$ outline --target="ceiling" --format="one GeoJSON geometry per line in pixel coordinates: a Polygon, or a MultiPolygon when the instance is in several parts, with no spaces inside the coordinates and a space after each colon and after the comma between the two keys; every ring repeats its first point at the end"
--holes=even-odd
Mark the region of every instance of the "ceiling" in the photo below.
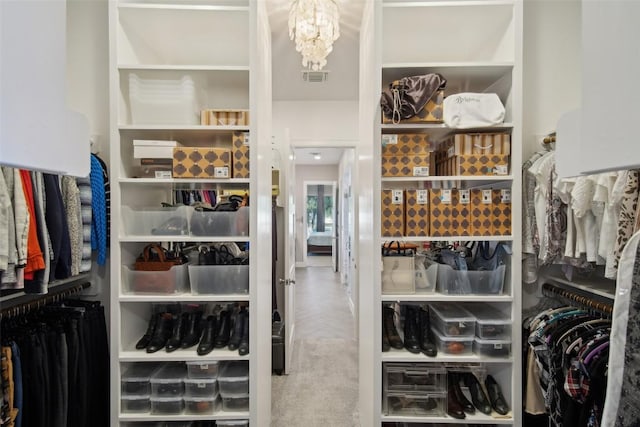
{"type": "Polygon", "coordinates": [[[330,148],[295,148],[295,165],[312,165],[316,166],[321,165],[338,165],[344,151],[344,148],[330,148]],[[319,154],[321,158],[317,160],[313,158],[315,153],[319,154]]]}
{"type": "Polygon", "coordinates": [[[322,101],[334,100],[339,101],[357,101],[358,97],[359,51],[359,30],[364,2],[366,0],[335,0],[338,4],[340,12],[340,37],[334,44],[333,51],[329,54],[324,71],[330,71],[326,82],[318,83],[308,83],[303,81],[301,55],[296,51],[294,42],[290,40],[288,32],[288,16],[291,0],[269,0],[267,4],[272,34],[272,55],[273,101],[299,101],[303,100],[322,101]]]}

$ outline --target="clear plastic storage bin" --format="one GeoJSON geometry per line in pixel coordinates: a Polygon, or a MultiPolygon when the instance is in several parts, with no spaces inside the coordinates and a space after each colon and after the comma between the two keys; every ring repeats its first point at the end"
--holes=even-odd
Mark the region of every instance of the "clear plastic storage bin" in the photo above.
{"type": "Polygon", "coordinates": [[[198,361],[188,361],[186,363],[188,374],[188,378],[217,378],[219,370],[220,362],[218,361],[206,361],[202,362],[198,361]]]}
{"type": "Polygon", "coordinates": [[[384,372],[383,379],[383,388],[390,391],[446,391],[446,370],[433,367],[427,364],[411,363],[385,363],[383,368],[384,372]]]}
{"type": "Polygon", "coordinates": [[[122,206],[122,221],[125,234],[131,236],[185,236],[189,234],[189,218],[194,209],[188,206],[172,207],[136,207],[122,206]]]}
{"type": "Polygon", "coordinates": [[[196,211],[191,215],[190,228],[192,236],[249,236],[249,207],[242,207],[235,211],[196,211]]]}
{"type": "Polygon", "coordinates": [[[410,392],[402,392],[386,391],[385,396],[386,415],[393,415],[420,416],[444,416],[446,404],[446,392],[434,393],[410,392]]]}
{"type": "Polygon", "coordinates": [[[249,265],[189,265],[189,276],[192,293],[197,294],[247,294],[249,290],[249,265]]]}
{"type": "Polygon", "coordinates": [[[473,349],[474,353],[484,357],[509,357],[511,353],[511,340],[507,339],[499,340],[487,340],[476,337],[474,342],[473,349]]]}
{"type": "Polygon", "coordinates": [[[231,397],[222,397],[222,410],[228,412],[242,412],[249,411],[249,394],[242,395],[231,397]]]}
{"type": "Polygon", "coordinates": [[[249,393],[249,374],[248,363],[242,362],[228,362],[218,377],[218,383],[220,395],[224,398],[242,396],[249,393]]]}
{"type": "Polygon", "coordinates": [[[217,427],[248,427],[249,425],[249,421],[247,420],[220,420],[215,423],[217,423],[217,427]]]}
{"type": "Polygon", "coordinates": [[[147,394],[143,395],[121,395],[121,408],[122,412],[133,413],[144,413],[149,412],[150,408],[150,396],[147,394]]]}
{"type": "Polygon", "coordinates": [[[121,393],[124,395],[149,395],[151,392],[150,379],[153,374],[159,367],[159,365],[155,363],[140,363],[131,365],[121,377],[121,393]]]}
{"type": "Polygon", "coordinates": [[[476,336],[482,339],[499,340],[509,339],[511,336],[511,320],[506,316],[499,312],[488,307],[474,307],[469,310],[476,319],[476,336]]]}
{"type": "Polygon", "coordinates": [[[151,378],[150,383],[151,381],[152,396],[157,397],[169,397],[182,396],[184,392],[184,380],[186,377],[186,369],[184,364],[167,364],[157,371],[151,378]]]}
{"type": "Polygon", "coordinates": [[[217,379],[213,378],[198,378],[194,379],[186,378],[184,379],[185,391],[185,396],[202,397],[210,397],[214,396],[218,394],[218,386],[217,379]]]}
{"type": "Polygon", "coordinates": [[[125,289],[132,293],[150,293],[167,294],[187,292],[189,288],[188,269],[188,264],[171,267],[168,271],[138,271],[128,266],[123,266],[123,274],[125,289]]]}
{"type": "Polygon", "coordinates": [[[214,396],[202,397],[184,396],[185,412],[191,414],[211,414],[219,410],[220,406],[220,400],[217,394],[214,396]]]}
{"type": "Polygon", "coordinates": [[[195,125],[199,124],[198,108],[194,81],[191,76],[185,75],[178,79],[142,78],[132,72],[129,76],[129,100],[131,112],[131,119],[133,124],[158,124],[195,125]]]}
{"type": "Polygon", "coordinates": [[[492,271],[466,271],[454,270],[451,266],[444,264],[440,264],[438,270],[437,291],[444,294],[463,295],[473,294],[478,295],[497,295],[502,294],[504,285],[506,266],[502,265],[492,271]]]}
{"type": "Polygon", "coordinates": [[[152,397],[150,398],[151,402],[151,414],[178,414],[182,413],[184,406],[183,398],[181,396],[169,397],[152,397]]]}
{"type": "Polygon", "coordinates": [[[440,354],[453,355],[471,355],[473,352],[473,348],[474,336],[444,336],[437,330],[433,330],[437,347],[440,354]]]}
{"type": "Polygon", "coordinates": [[[452,303],[444,303],[440,304],[430,304],[430,314],[431,326],[445,336],[464,336],[473,337],[475,333],[475,317],[460,305],[452,303]]]}

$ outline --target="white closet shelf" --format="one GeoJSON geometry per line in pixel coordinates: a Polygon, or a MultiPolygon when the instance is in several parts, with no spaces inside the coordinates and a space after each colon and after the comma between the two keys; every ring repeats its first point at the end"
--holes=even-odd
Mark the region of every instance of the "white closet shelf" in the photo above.
{"type": "Polygon", "coordinates": [[[515,422],[513,418],[496,418],[480,413],[474,414],[466,414],[466,419],[456,419],[446,416],[442,417],[408,416],[386,415],[381,415],[381,421],[386,422],[404,422],[411,423],[415,422],[428,423],[457,424],[490,424],[511,425],[515,422]]]}
{"type": "Polygon", "coordinates": [[[250,184],[250,178],[210,179],[194,179],[172,178],[165,179],[147,178],[120,178],[119,182],[123,184],[144,185],[158,184],[159,185],[165,185],[169,184],[174,185],[212,184],[242,184],[246,185],[250,184]]]}
{"type": "Polygon", "coordinates": [[[509,295],[458,295],[435,293],[427,293],[421,294],[417,293],[415,294],[382,294],[381,299],[384,302],[437,302],[441,301],[462,302],[513,302],[513,296],[509,295]]]}
{"type": "Polygon", "coordinates": [[[446,355],[439,352],[436,357],[429,357],[421,353],[414,354],[404,349],[398,350],[392,348],[387,352],[381,352],[381,358],[382,362],[408,362],[412,363],[417,362],[442,363],[512,363],[513,359],[512,357],[506,358],[492,358],[484,356],[480,356],[475,354],[458,356],[454,355],[446,355]]]}
{"type": "Polygon", "coordinates": [[[138,242],[142,243],[155,242],[230,242],[249,242],[251,237],[245,236],[178,236],[159,236],[121,236],[119,239],[120,242],[138,242]]]}
{"type": "Polygon", "coordinates": [[[196,353],[196,346],[189,349],[179,349],[173,352],[168,353],[163,349],[154,353],[147,353],[143,350],[124,350],[119,352],[119,362],[170,362],[193,361],[218,361],[241,360],[249,360],[250,355],[240,356],[237,351],[231,351],[227,349],[215,349],[205,356],[201,356],[196,353]]]}
{"type": "Polygon", "coordinates": [[[250,130],[250,126],[216,126],[194,125],[167,125],[142,124],[138,125],[119,125],[119,131],[183,131],[196,132],[219,133],[227,133],[237,131],[241,132],[250,130]]]}
{"type": "Polygon", "coordinates": [[[437,242],[444,241],[442,242],[451,241],[512,241],[514,236],[457,236],[435,237],[408,237],[386,236],[382,236],[380,240],[384,242],[389,241],[412,242],[437,242]]]}
{"type": "Polygon", "coordinates": [[[250,300],[250,296],[246,294],[236,294],[216,295],[202,294],[179,293],[175,294],[160,295],[138,294],[122,294],[119,298],[119,302],[148,303],[162,302],[166,303],[173,302],[223,302],[248,301],[250,300]]]}
{"type": "Polygon", "coordinates": [[[239,6],[196,4],[165,4],[160,1],[157,3],[142,3],[130,2],[132,3],[122,2],[118,4],[118,8],[122,10],[131,9],[169,10],[181,10],[204,11],[229,12],[249,12],[249,8],[246,6],[239,6]]]}
{"type": "Polygon", "coordinates": [[[249,72],[249,66],[243,65],[205,65],[189,64],[179,65],[157,64],[118,64],[118,70],[141,70],[164,71],[244,71],[249,72]]]}
{"type": "Polygon", "coordinates": [[[211,414],[201,414],[203,415],[188,414],[168,415],[166,414],[156,415],[148,413],[121,413],[119,416],[119,420],[123,422],[152,421],[180,421],[203,420],[226,420],[249,419],[249,412],[231,412],[219,411],[211,414]]]}
{"type": "Polygon", "coordinates": [[[451,188],[470,189],[493,188],[497,189],[502,188],[511,188],[511,184],[513,180],[513,175],[502,175],[500,176],[441,176],[419,177],[382,177],[381,182],[384,184],[415,183],[435,183],[435,185],[427,185],[427,187],[436,188],[451,188]]]}
{"type": "Polygon", "coordinates": [[[588,278],[577,278],[571,281],[565,278],[556,276],[550,276],[545,279],[561,284],[564,287],[576,289],[605,298],[613,300],[615,299],[616,282],[613,280],[602,278],[596,278],[592,279],[588,278]]]}
{"type": "Polygon", "coordinates": [[[442,1],[435,0],[433,1],[387,1],[383,2],[383,7],[388,8],[418,8],[422,7],[433,8],[449,7],[478,6],[493,6],[514,5],[514,0],[440,0],[442,1]]]}

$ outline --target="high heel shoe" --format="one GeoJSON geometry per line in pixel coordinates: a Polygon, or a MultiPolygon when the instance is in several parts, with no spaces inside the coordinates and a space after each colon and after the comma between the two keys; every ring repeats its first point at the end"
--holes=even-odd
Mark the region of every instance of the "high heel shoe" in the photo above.
{"type": "Polygon", "coordinates": [[[509,407],[501,391],[500,387],[495,380],[491,375],[487,375],[485,382],[485,386],[487,390],[492,407],[498,414],[502,415],[506,415],[509,411],[509,407]]]}
{"type": "Polygon", "coordinates": [[[172,352],[179,348],[184,334],[184,330],[187,322],[187,313],[184,313],[176,316],[173,321],[173,328],[171,336],[168,340],[166,344],[166,352],[172,352]]]}
{"type": "Polygon", "coordinates": [[[165,347],[167,341],[170,337],[172,332],[173,316],[169,313],[160,313],[155,330],[153,335],[146,349],[146,353],[153,353],[165,347]]]}
{"type": "Polygon", "coordinates": [[[227,310],[220,311],[220,314],[218,324],[218,331],[214,343],[214,348],[223,348],[227,346],[229,342],[230,335],[231,329],[231,318],[230,316],[231,312],[227,310]]]}
{"type": "Polygon", "coordinates": [[[468,388],[472,397],[472,401],[476,409],[485,414],[490,415],[491,413],[491,405],[488,398],[485,393],[480,383],[473,373],[470,372],[463,375],[463,380],[465,384],[468,388]]]}
{"type": "Polygon", "coordinates": [[[466,417],[463,406],[462,405],[457,398],[452,378],[449,373],[448,377],[447,398],[447,414],[452,417],[458,419],[465,419],[466,417]]]}
{"type": "Polygon", "coordinates": [[[470,414],[475,414],[475,408],[473,404],[467,398],[462,391],[460,387],[460,378],[457,374],[453,373],[449,373],[450,376],[452,376],[452,381],[456,398],[461,405],[465,413],[470,414]]]}
{"type": "Polygon", "coordinates": [[[232,351],[237,350],[240,344],[242,337],[243,332],[244,324],[246,320],[246,309],[242,309],[237,313],[234,324],[233,333],[229,341],[228,345],[228,349],[232,351]]]}
{"type": "Polygon", "coordinates": [[[187,313],[186,325],[184,333],[183,338],[180,345],[183,349],[191,347],[199,343],[202,332],[202,311],[195,311],[197,312],[187,313]]]}
{"type": "Polygon", "coordinates": [[[238,349],[239,355],[243,356],[249,354],[249,313],[247,310],[245,317],[243,325],[242,335],[238,349]]]}
{"type": "Polygon", "coordinates": [[[139,340],[136,344],[135,348],[139,350],[144,349],[147,347],[154,333],[156,327],[159,314],[153,313],[149,321],[147,330],[144,334],[139,340]]]}
{"type": "Polygon", "coordinates": [[[200,342],[197,349],[197,355],[205,355],[209,353],[213,350],[216,330],[216,317],[212,315],[207,317],[206,321],[200,342]]]}

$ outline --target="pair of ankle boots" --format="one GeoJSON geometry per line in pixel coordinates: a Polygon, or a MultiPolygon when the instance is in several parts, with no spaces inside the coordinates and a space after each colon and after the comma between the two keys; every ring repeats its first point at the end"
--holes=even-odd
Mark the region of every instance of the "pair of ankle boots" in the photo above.
{"type": "Polygon", "coordinates": [[[476,410],[488,415],[494,410],[501,415],[506,415],[509,411],[509,407],[501,391],[499,386],[491,375],[488,375],[485,381],[485,385],[488,395],[485,392],[477,378],[471,372],[463,373],[448,372],[447,414],[452,417],[458,419],[462,419],[466,418],[466,414],[475,414],[476,410]],[[471,401],[469,401],[462,391],[460,385],[462,381],[467,387],[471,396],[471,401]]]}
{"type": "Polygon", "coordinates": [[[437,354],[437,348],[434,341],[431,328],[428,308],[410,305],[405,306],[405,315],[403,333],[404,331],[404,342],[400,337],[394,322],[395,311],[392,307],[386,306],[383,307],[382,351],[389,351],[391,347],[398,349],[404,348],[413,353],[419,353],[421,352],[430,357],[435,357],[437,354]]]}
{"type": "Polygon", "coordinates": [[[232,328],[231,311],[225,310],[221,311],[219,317],[211,315],[203,320],[203,313],[199,311],[179,314],[163,313],[156,313],[151,318],[146,332],[136,345],[136,349],[146,349],[147,353],[153,353],[163,348],[169,353],[180,348],[186,349],[198,344],[197,353],[202,356],[209,353],[215,348],[222,348],[229,346],[229,350],[238,350],[240,355],[246,355],[249,351],[249,322],[247,310],[241,309],[235,317],[235,321],[232,328]]]}

